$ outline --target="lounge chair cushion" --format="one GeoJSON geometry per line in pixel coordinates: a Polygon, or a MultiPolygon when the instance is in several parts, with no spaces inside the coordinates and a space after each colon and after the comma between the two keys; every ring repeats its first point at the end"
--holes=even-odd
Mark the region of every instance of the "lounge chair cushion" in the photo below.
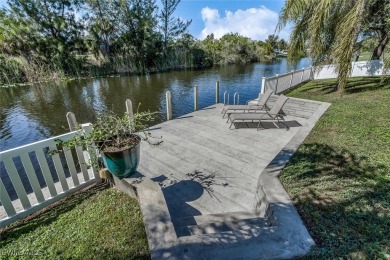
{"type": "Polygon", "coordinates": [[[250,110],[254,109],[252,110],[258,109],[262,109],[263,107],[264,106],[250,105],[229,105],[225,107],[224,110],[247,110],[252,109],[250,110]]]}
{"type": "Polygon", "coordinates": [[[229,118],[230,118],[231,121],[240,120],[246,121],[247,120],[270,120],[274,119],[273,117],[266,113],[262,113],[258,112],[260,113],[254,113],[236,114],[230,114],[229,118]]]}

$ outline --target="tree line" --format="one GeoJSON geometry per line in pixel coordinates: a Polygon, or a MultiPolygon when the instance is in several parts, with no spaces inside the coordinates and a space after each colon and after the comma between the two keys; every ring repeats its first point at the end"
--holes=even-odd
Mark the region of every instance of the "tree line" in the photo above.
{"type": "Polygon", "coordinates": [[[200,41],[186,32],[192,20],[185,20],[175,17],[174,13],[181,0],[161,0],[160,8],[155,0],[7,0],[8,7],[0,9],[0,84],[9,84],[21,82],[37,82],[52,79],[61,79],[71,77],[84,77],[131,73],[145,73],[175,69],[208,67],[221,64],[244,63],[271,59],[275,49],[287,49],[287,42],[271,34],[266,41],[257,41],[235,34],[228,34],[217,40],[212,34],[200,41]]]}

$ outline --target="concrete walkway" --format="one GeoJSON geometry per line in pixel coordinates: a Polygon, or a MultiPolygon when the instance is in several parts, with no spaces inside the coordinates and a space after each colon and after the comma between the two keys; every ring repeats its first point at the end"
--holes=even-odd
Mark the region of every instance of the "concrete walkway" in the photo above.
{"type": "MultiPolygon", "coordinates": [[[[317,121],[331,104],[290,98],[283,111],[287,114],[286,120],[290,127],[288,131],[282,125],[266,124],[267,129],[256,131],[251,123],[240,123],[236,126],[240,129],[230,130],[226,120],[221,118],[221,112],[223,105],[219,104],[155,126],[150,130],[154,135],[163,137],[163,144],[153,148],[144,143],[141,148],[141,162],[137,174],[131,178],[114,181],[118,187],[139,198],[149,242],[152,258],[157,259],[264,259],[289,258],[305,254],[314,243],[302,222],[278,179],[277,175],[309,133],[317,121]]],[[[277,97],[271,97],[271,106],[277,97]]]]}

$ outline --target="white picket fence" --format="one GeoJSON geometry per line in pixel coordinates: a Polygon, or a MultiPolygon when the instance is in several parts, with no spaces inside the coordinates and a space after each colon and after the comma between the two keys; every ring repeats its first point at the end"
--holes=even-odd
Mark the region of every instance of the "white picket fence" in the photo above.
{"type": "MultiPolygon", "coordinates": [[[[262,82],[261,93],[264,93],[267,89],[272,89],[276,95],[277,94],[292,88],[304,82],[312,80],[337,78],[337,74],[334,65],[324,65],[324,66],[313,68],[315,67],[304,68],[300,70],[288,72],[288,73],[266,78],[267,77],[262,77],[262,82]]],[[[379,76],[383,75],[384,71],[384,65],[383,61],[377,60],[370,61],[352,62],[352,68],[350,73],[350,77],[379,76]]]]}
{"type": "Polygon", "coordinates": [[[310,81],[312,78],[312,67],[308,67],[310,68],[304,68],[300,70],[294,71],[292,71],[288,73],[267,78],[265,77],[262,78],[262,86],[261,93],[264,93],[266,90],[271,89],[275,94],[279,94],[280,93],[296,86],[304,82],[310,81]]]}
{"type": "MultiPolygon", "coordinates": [[[[100,180],[99,174],[95,168],[89,167],[91,158],[88,152],[81,147],[76,147],[72,150],[63,148],[62,159],[58,153],[48,153],[48,151],[58,151],[59,148],[57,140],[67,141],[76,135],[78,131],[68,133],[12,149],[0,152],[0,163],[4,164],[7,173],[18,198],[12,201],[9,195],[2,180],[0,178],[0,228],[5,226],[17,220],[25,217],[65,197],[66,196],[100,180]],[[38,161],[40,170],[44,178],[45,183],[45,187],[41,187],[37,177],[36,170],[33,165],[31,157],[35,157],[38,161]],[[23,169],[28,178],[28,181],[32,188],[33,192],[28,195],[20,176],[23,169]],[[49,168],[48,159],[54,164],[55,171],[59,180],[55,182],[49,168]],[[21,165],[16,166],[15,161],[21,161],[21,165]],[[69,173],[70,177],[66,177],[65,170],[69,173]],[[80,172],[76,171],[79,167],[80,172]]],[[[83,129],[79,131],[88,132],[91,130],[91,124],[82,124],[83,129]]]]}

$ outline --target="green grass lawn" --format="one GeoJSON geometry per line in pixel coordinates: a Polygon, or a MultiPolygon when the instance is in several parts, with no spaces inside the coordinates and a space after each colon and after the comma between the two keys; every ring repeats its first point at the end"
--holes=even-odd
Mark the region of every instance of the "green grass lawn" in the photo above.
{"type": "Polygon", "coordinates": [[[37,216],[29,218],[0,231],[0,259],[20,258],[25,259],[135,259],[150,259],[142,217],[137,201],[124,193],[111,188],[105,190],[103,186],[97,186],[93,188],[71,196],[37,216]]]}
{"type": "MultiPolygon", "coordinates": [[[[371,60],[372,52],[362,52],[361,54],[360,52],[359,59],[358,61],[367,61],[371,60]]],[[[355,61],[354,59],[353,61],[355,61]]]]}
{"type": "Polygon", "coordinates": [[[354,259],[390,259],[390,83],[382,84],[379,77],[350,78],[345,94],[341,95],[335,92],[336,80],[312,81],[292,91],[287,95],[295,97],[329,102],[333,104],[320,120],[303,144],[294,155],[289,163],[280,176],[281,181],[291,197],[304,221],[317,244],[306,258],[316,259],[320,258],[325,259],[345,258],[354,259]]]}
{"type": "MultiPolygon", "coordinates": [[[[370,61],[372,56],[372,52],[361,52],[359,56],[359,57],[358,61],[370,61]]],[[[389,57],[390,53],[386,51],[384,54],[382,54],[381,58],[382,60],[383,56],[384,55],[385,58],[389,57]]],[[[354,56],[353,61],[355,61],[355,57],[354,56]]]]}

